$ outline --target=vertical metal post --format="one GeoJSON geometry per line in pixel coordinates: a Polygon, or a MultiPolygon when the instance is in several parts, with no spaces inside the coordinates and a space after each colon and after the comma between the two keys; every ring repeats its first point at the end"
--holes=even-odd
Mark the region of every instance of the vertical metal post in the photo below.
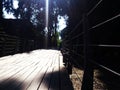
{"type": "Polygon", "coordinates": [[[92,65],[90,61],[91,53],[91,48],[89,47],[90,41],[90,35],[88,29],[88,25],[87,10],[87,6],[85,1],[85,8],[84,6],[85,10],[85,11],[83,15],[83,25],[84,39],[84,72],[82,84],[81,90],[93,90],[93,69],[92,65]]]}

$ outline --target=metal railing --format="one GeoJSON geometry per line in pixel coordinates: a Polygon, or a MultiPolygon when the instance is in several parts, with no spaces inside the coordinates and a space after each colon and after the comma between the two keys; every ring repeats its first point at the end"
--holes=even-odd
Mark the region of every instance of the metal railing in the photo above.
{"type": "MultiPolygon", "coordinates": [[[[74,54],[75,55],[79,56],[79,60],[83,60],[82,59],[84,60],[83,66],[84,64],[84,74],[82,84],[82,90],[93,90],[93,74],[94,66],[100,67],[101,68],[119,77],[120,77],[120,72],[102,63],[99,62],[101,61],[105,62],[103,63],[110,62],[109,65],[111,62],[108,60],[106,60],[111,58],[111,57],[120,57],[120,51],[119,53],[120,45],[118,42],[114,43],[111,42],[115,40],[114,39],[110,40],[112,38],[108,38],[111,37],[108,33],[110,32],[104,28],[109,27],[109,29],[117,35],[120,34],[120,32],[115,31],[114,28],[115,27],[120,28],[120,26],[118,25],[113,25],[114,23],[118,23],[118,22],[120,19],[120,11],[117,12],[117,15],[112,16],[111,14],[107,19],[101,22],[100,20],[99,23],[93,22],[96,24],[92,26],[91,26],[88,24],[90,20],[89,19],[88,17],[92,14],[93,15],[97,14],[95,12],[98,8],[100,9],[102,4],[107,2],[104,1],[106,0],[99,0],[86,14],[83,14],[83,18],[81,20],[69,34],[63,40],[63,49],[68,51],[63,51],[65,52],[69,52],[69,54],[66,54],[69,59],[67,60],[71,59],[72,56],[72,60],[68,61],[72,63],[74,62],[78,64],[79,61],[73,59],[75,58],[74,54]],[[98,40],[101,42],[93,42],[99,39],[96,39],[96,38],[100,37],[98,38],[102,37],[103,34],[102,33],[98,33],[98,36],[91,33],[100,31],[100,30],[104,32],[105,33],[104,36],[105,37],[107,38],[104,44],[101,40],[105,39],[103,38],[98,40]],[[108,55],[111,51],[112,52],[116,53],[116,56],[112,55],[112,56],[110,54],[108,59],[108,56],[102,55],[95,56],[92,54],[96,53],[100,54],[104,52],[106,55],[107,53],[108,55]],[[73,33],[77,31],[75,30],[79,30],[80,33],[76,33],[75,36],[73,33]],[[82,26],[82,30],[80,29],[80,25],[82,26]],[[80,51],[80,49],[83,49],[83,51],[80,51]],[[84,54],[82,54],[78,52],[82,52],[84,54]],[[111,41],[110,43],[106,41],[111,41]],[[82,40],[83,41],[78,41],[78,40],[82,40]],[[105,59],[101,59],[102,58],[100,57],[104,58],[105,59]],[[92,37],[93,37],[95,38],[91,38],[92,37]],[[105,52],[103,51],[107,51],[105,52]],[[101,58],[99,59],[97,58],[101,58]],[[110,17],[111,16],[113,17],[110,17]],[[109,24],[111,25],[108,25],[109,24]],[[115,51],[116,50],[118,51],[115,51]],[[96,60],[97,59],[99,60],[96,60]]],[[[118,5],[117,2],[115,3],[111,3],[114,5],[118,5]]],[[[113,63],[118,63],[113,60],[112,63],[113,63]]],[[[109,4],[108,2],[106,5],[109,4]]],[[[102,12],[102,11],[103,10],[99,11],[102,12]]],[[[118,38],[120,38],[119,35],[118,38]]],[[[102,8],[104,7],[103,5],[102,8]]],[[[105,10],[103,13],[104,14],[105,10]]],[[[65,56],[64,54],[63,56],[65,56]]],[[[114,58],[116,59],[118,58],[114,58]]],[[[92,16],[91,17],[92,19],[92,16]]]]}

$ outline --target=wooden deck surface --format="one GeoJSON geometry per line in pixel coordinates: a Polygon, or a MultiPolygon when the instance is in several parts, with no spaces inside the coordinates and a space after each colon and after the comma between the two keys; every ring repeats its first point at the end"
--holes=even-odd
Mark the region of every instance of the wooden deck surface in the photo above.
{"type": "Polygon", "coordinates": [[[1,57],[0,60],[0,90],[73,90],[72,85],[69,78],[65,68],[62,61],[62,54],[59,52],[61,51],[53,50],[37,50],[27,53],[18,54],[11,56],[1,57]]]}

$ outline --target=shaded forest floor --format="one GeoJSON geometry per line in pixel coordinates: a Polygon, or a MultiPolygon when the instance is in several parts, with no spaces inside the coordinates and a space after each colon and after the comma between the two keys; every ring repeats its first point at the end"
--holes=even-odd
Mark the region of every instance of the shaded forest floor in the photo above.
{"type": "MultiPolygon", "coordinates": [[[[109,72],[107,72],[103,70],[99,69],[95,69],[94,72],[93,88],[93,90],[120,90],[120,78],[117,76],[113,75],[109,72]]],[[[82,69],[80,69],[73,67],[72,71],[72,75],[71,73],[70,78],[73,84],[74,90],[81,90],[82,83],[83,73],[84,73],[82,69]]]]}

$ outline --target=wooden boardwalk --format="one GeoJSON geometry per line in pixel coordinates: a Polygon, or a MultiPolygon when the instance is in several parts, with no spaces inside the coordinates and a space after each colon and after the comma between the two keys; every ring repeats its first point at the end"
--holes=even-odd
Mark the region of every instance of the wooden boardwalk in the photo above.
{"type": "Polygon", "coordinates": [[[12,56],[8,56],[0,58],[0,90],[73,90],[72,85],[69,78],[65,68],[62,62],[62,54],[59,52],[61,51],[53,50],[37,50],[27,53],[17,54],[12,56]]]}

